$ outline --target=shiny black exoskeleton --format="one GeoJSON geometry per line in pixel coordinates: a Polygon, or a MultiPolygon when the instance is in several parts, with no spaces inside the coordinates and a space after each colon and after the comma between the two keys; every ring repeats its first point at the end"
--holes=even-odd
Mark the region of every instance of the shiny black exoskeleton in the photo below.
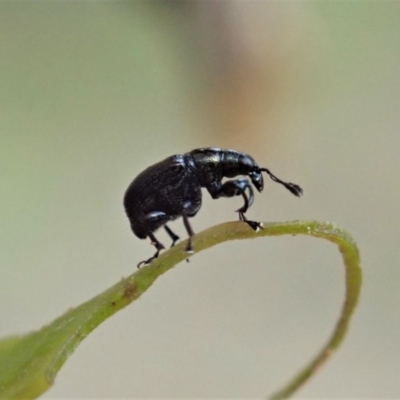
{"type": "Polygon", "coordinates": [[[271,173],[267,168],[260,168],[252,157],[247,154],[233,150],[216,148],[202,148],[180,155],[174,155],[149,167],[136,177],[127,189],[124,198],[124,206],[134,234],[141,239],[149,238],[157,250],[153,257],[139,263],[138,267],[142,264],[147,264],[156,258],[164,247],[162,243],[158,241],[154,234],[157,229],[163,226],[172,240],[171,248],[179,238],[166,224],[182,216],[189,238],[186,248],[186,252],[193,252],[191,239],[194,233],[189,222],[189,218],[195,216],[201,207],[202,195],[201,188],[206,187],[212,198],[242,196],[244,200],[243,206],[237,210],[240,219],[256,231],[262,227],[261,223],[249,220],[245,217],[245,213],[252,204],[254,199],[253,189],[248,179],[242,178],[221,182],[224,177],[231,178],[241,175],[248,176],[257,190],[262,193],[264,185],[262,172],[268,173],[272,180],[283,185],[296,196],[301,196],[303,192],[300,186],[282,181],[271,173]]]}

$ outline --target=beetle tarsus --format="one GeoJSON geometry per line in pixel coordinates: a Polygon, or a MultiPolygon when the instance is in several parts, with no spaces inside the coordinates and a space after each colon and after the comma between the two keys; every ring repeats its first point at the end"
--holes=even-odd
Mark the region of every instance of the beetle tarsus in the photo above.
{"type": "Polygon", "coordinates": [[[150,259],[144,260],[142,261],[137,264],[137,268],[140,269],[141,265],[149,265],[154,259],[158,258],[160,251],[161,250],[156,250],[158,251],[154,254],[155,255],[149,258],[150,259]]]}
{"type": "Polygon", "coordinates": [[[192,241],[191,238],[189,238],[187,246],[185,248],[185,252],[189,254],[193,254],[194,252],[192,245],[192,241]]]}
{"type": "Polygon", "coordinates": [[[142,264],[147,265],[151,263],[154,259],[158,258],[161,251],[161,250],[165,249],[164,245],[155,237],[153,233],[149,233],[148,236],[150,238],[151,242],[152,245],[155,246],[157,251],[156,252],[153,256],[146,260],[144,260],[140,262],[137,264],[137,268],[141,268],[140,267],[142,264]]]}
{"type": "Polygon", "coordinates": [[[261,229],[264,229],[264,227],[263,223],[255,221],[249,220],[247,218],[244,214],[243,212],[239,212],[239,220],[244,222],[250,226],[255,232],[257,232],[261,229]]]}

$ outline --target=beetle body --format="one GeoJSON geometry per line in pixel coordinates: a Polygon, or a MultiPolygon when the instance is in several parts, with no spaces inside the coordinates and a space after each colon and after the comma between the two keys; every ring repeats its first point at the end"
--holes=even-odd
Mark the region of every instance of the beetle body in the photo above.
{"type": "Polygon", "coordinates": [[[188,216],[194,216],[200,208],[202,195],[200,186],[194,170],[188,167],[188,162],[185,155],[175,155],[151,166],[138,175],[128,188],[125,195],[124,204],[126,212],[131,223],[131,227],[136,236],[142,239],[146,238],[150,233],[155,231],[168,222],[176,219],[186,212],[188,216]]]}
{"type": "Polygon", "coordinates": [[[214,148],[200,148],[184,154],[172,156],[147,168],[135,178],[126,191],[124,199],[124,206],[134,234],[141,239],[149,238],[158,251],[154,256],[140,263],[150,263],[164,247],[154,236],[154,231],[163,226],[173,241],[172,246],[179,238],[166,224],[182,216],[189,237],[186,252],[192,252],[191,238],[194,234],[188,218],[195,216],[201,207],[202,195],[201,188],[206,188],[212,198],[242,196],[245,204],[238,210],[240,220],[245,221],[254,231],[263,228],[261,224],[247,219],[244,214],[253,202],[254,196],[250,181],[260,193],[264,187],[262,172],[267,172],[274,181],[282,184],[294,194],[298,196],[302,195],[302,189],[297,185],[281,181],[265,168],[260,168],[253,158],[247,154],[233,150],[214,148]],[[232,178],[240,175],[248,176],[250,180],[243,178],[222,182],[223,177],[232,178]]]}

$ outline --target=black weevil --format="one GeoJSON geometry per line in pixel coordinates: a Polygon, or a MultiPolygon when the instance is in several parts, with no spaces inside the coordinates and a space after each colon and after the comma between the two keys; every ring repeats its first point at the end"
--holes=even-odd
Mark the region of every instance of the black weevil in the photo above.
{"type": "Polygon", "coordinates": [[[189,238],[185,252],[193,253],[192,242],[192,237],[194,233],[189,222],[189,217],[194,217],[201,207],[202,196],[201,187],[206,188],[213,199],[224,197],[242,196],[244,200],[243,206],[237,210],[240,220],[246,223],[256,231],[263,227],[259,222],[247,220],[245,213],[252,204],[254,199],[253,189],[248,179],[242,178],[221,182],[224,177],[231,178],[241,175],[248,176],[257,190],[261,193],[264,186],[262,172],[266,172],[272,180],[285,186],[293,194],[300,197],[303,193],[302,188],[295,184],[282,181],[274,175],[266,168],[260,168],[252,157],[245,153],[229,149],[211,148],[200,148],[184,154],[171,156],[147,168],[135,178],[126,191],[124,198],[124,205],[133,233],[141,239],[149,238],[157,251],[152,257],[139,263],[138,268],[142,264],[147,264],[159,256],[160,251],[164,248],[163,244],[155,237],[154,232],[162,225],[172,240],[171,248],[179,238],[166,224],[182,216],[189,238]]]}

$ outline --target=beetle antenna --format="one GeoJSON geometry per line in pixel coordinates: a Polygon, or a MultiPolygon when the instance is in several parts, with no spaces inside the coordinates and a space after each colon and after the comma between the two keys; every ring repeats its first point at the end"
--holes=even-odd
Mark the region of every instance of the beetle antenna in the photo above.
{"type": "Polygon", "coordinates": [[[281,180],[274,175],[266,168],[260,168],[260,171],[263,171],[269,174],[270,178],[274,181],[283,185],[288,190],[293,194],[298,197],[302,196],[303,192],[303,189],[298,185],[293,183],[287,182],[285,182],[281,180]]]}

